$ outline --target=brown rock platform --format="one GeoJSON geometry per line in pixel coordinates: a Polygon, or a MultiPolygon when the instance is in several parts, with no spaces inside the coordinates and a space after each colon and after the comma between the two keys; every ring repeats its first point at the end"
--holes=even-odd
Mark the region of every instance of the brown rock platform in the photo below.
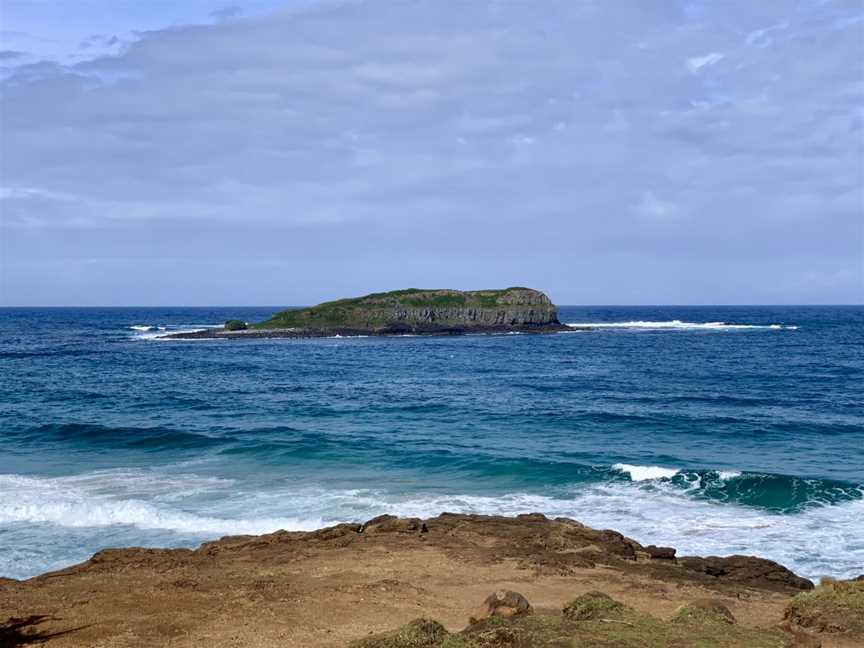
{"type": "Polygon", "coordinates": [[[39,645],[115,648],[136,646],[195,647],[335,647],[423,616],[439,619],[450,631],[460,630],[490,591],[513,590],[524,594],[536,610],[558,608],[580,594],[600,590],[640,612],[670,619],[688,601],[710,598],[724,604],[741,626],[777,626],[791,596],[814,586],[778,564],[758,558],[669,558],[667,552],[654,552],[614,531],[592,529],[570,519],[551,520],[537,513],[512,518],[446,514],[425,520],[381,516],[364,524],[344,524],[313,532],[278,532],[261,536],[226,537],[195,549],[110,549],[98,553],[85,563],[25,581],[0,580],[0,646],[39,645]]]}

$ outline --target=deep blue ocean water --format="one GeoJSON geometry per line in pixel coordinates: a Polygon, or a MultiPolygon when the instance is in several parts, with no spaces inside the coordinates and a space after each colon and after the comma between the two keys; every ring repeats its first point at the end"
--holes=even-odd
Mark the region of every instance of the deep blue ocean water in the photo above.
{"type": "Polygon", "coordinates": [[[21,578],[78,562],[107,546],[191,546],[222,535],[312,528],[386,513],[429,516],[448,510],[509,514],[538,511],[620,531],[644,543],[673,545],[683,554],[755,554],[775,559],[808,577],[864,573],[864,307],[562,307],[562,322],[604,324],[595,331],[562,334],[239,341],[165,341],[157,337],[167,331],[214,325],[235,317],[255,322],[276,308],[0,309],[0,575],[21,578]]]}

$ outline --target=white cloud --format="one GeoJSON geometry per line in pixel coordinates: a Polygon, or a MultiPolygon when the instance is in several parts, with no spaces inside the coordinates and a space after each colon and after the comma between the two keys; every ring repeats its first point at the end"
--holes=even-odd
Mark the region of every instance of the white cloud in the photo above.
{"type": "Polygon", "coordinates": [[[746,42],[751,45],[759,47],[767,47],[773,44],[774,40],[774,36],[773,32],[786,30],[789,26],[788,22],[784,21],[769,27],[754,30],[749,33],[746,38],[746,42]]]}
{"type": "Polygon", "coordinates": [[[36,199],[59,200],[71,200],[76,197],[67,193],[52,191],[48,189],[35,187],[30,187],[0,186],[0,200],[23,200],[36,199]]]}
{"type": "Polygon", "coordinates": [[[714,65],[725,58],[724,54],[717,52],[713,52],[703,56],[690,58],[687,59],[687,66],[692,73],[695,73],[704,67],[714,65]]]}
{"type": "Polygon", "coordinates": [[[677,220],[681,217],[681,213],[678,207],[673,203],[666,200],[662,200],[652,191],[645,191],[640,200],[635,207],[637,215],[647,220],[663,222],[677,220]]]}

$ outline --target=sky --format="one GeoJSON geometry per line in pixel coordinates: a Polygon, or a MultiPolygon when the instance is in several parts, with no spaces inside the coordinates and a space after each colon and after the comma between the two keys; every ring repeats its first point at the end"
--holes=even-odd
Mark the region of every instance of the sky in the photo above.
{"type": "Polygon", "coordinates": [[[546,291],[558,304],[820,304],[864,302],[864,0],[314,0],[226,2],[211,0],[0,0],[0,305],[297,305],[402,287],[488,288],[523,284],[546,291]]]}

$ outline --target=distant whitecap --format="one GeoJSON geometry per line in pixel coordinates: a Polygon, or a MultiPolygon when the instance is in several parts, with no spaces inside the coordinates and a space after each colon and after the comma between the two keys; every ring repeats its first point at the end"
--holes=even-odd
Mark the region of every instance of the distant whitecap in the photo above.
{"type": "Polygon", "coordinates": [[[657,330],[711,330],[715,331],[730,330],[756,330],[760,329],[775,330],[787,329],[794,330],[799,327],[779,324],[762,325],[756,324],[736,324],[719,321],[711,322],[687,322],[675,319],[664,321],[645,321],[641,320],[621,322],[579,322],[567,323],[567,326],[575,328],[614,329],[657,330]]]}

